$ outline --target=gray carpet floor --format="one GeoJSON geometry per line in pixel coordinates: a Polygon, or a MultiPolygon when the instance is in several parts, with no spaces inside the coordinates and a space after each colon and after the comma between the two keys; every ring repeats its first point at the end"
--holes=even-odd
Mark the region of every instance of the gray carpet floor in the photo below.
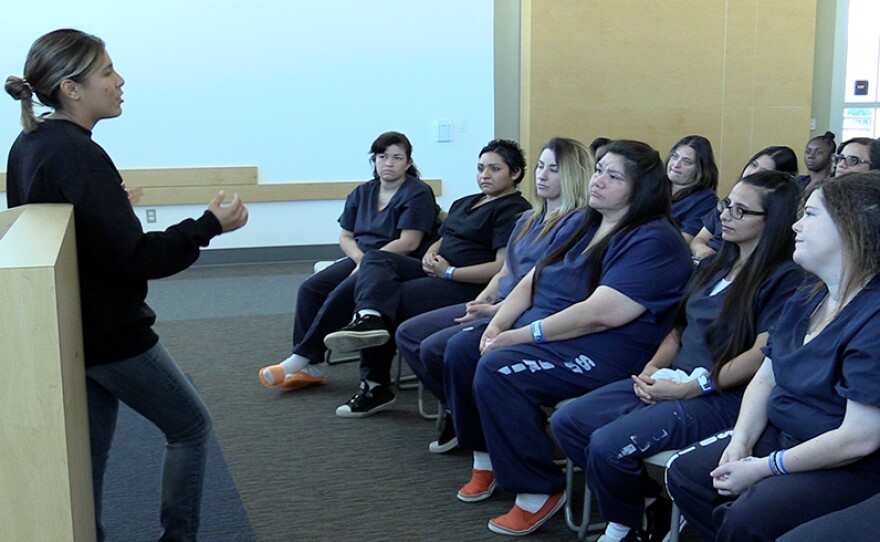
{"type": "MultiPolygon", "coordinates": [[[[467,504],[455,499],[456,490],[470,477],[471,455],[461,451],[443,455],[429,454],[427,444],[436,437],[435,423],[419,417],[416,390],[400,390],[394,408],[365,419],[342,419],[333,413],[357,388],[357,363],[329,366],[327,385],[295,392],[282,393],[262,387],[256,374],[259,368],[288,356],[296,286],[310,273],[310,264],[279,264],[196,267],[169,279],[152,282],[149,302],[160,316],[155,329],[185,372],[191,374],[213,414],[215,432],[259,541],[497,541],[506,539],[487,530],[486,521],[509,510],[515,496],[499,492],[486,502],[467,504]]],[[[536,541],[576,539],[559,513],[528,539],[536,541]]]]}

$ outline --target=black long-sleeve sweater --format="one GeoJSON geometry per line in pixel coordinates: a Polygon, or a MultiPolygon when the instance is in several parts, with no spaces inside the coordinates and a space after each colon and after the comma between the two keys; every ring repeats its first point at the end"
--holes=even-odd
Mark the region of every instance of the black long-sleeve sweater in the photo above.
{"type": "Polygon", "coordinates": [[[31,203],[71,203],[74,211],[83,322],[85,359],[87,367],[126,359],[150,349],[159,339],[151,328],[156,315],[145,302],[148,280],[172,275],[190,266],[198,257],[200,249],[221,232],[221,225],[213,214],[207,211],[197,220],[188,219],[162,232],[144,233],[124,190],[121,176],[106,152],[92,140],[90,132],[72,122],[46,119],[34,132],[20,134],[10,150],[7,173],[7,203],[10,208],[31,203]]]}

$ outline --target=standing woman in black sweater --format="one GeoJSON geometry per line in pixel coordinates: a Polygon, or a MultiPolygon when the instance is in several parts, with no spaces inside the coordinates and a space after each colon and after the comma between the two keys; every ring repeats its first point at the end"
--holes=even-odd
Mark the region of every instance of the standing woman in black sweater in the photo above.
{"type": "Polygon", "coordinates": [[[91,132],[98,120],[120,116],[124,80],[115,70],[100,38],[67,28],[44,35],[32,45],[24,69],[24,78],[9,76],[4,89],[15,99],[21,101],[23,130],[10,150],[7,172],[7,203],[10,208],[33,203],[71,203],[74,209],[81,298],[96,520],[99,541],[105,539],[101,521],[103,476],[121,400],[161,429],[167,438],[162,479],[161,540],[196,540],[207,444],[212,418],[202,400],[151,329],[156,314],[145,304],[148,280],[171,275],[190,266],[213,237],[246,224],[248,212],[236,194],[230,205],[221,207],[223,192],[217,195],[199,220],[188,219],[162,232],[144,233],[128,199],[121,176],[105,151],[91,139],[91,132]],[[34,94],[41,104],[53,110],[47,115],[37,118],[33,113],[34,94]]]}

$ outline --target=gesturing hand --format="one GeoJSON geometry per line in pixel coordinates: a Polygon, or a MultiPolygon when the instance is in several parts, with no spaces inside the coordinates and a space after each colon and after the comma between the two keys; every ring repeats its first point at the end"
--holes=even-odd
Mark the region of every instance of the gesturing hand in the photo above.
{"type": "Polygon", "coordinates": [[[226,196],[225,192],[221,190],[215,198],[209,204],[208,209],[218,220],[224,233],[235,230],[243,226],[247,223],[249,214],[247,209],[236,192],[233,197],[232,201],[226,206],[221,206],[226,196]]]}

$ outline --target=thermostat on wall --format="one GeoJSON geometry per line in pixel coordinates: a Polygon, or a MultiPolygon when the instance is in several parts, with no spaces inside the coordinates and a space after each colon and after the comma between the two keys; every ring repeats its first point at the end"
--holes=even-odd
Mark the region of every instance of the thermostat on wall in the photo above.
{"type": "Polygon", "coordinates": [[[433,128],[433,137],[435,142],[448,142],[452,141],[452,122],[449,120],[435,120],[433,128]]]}

